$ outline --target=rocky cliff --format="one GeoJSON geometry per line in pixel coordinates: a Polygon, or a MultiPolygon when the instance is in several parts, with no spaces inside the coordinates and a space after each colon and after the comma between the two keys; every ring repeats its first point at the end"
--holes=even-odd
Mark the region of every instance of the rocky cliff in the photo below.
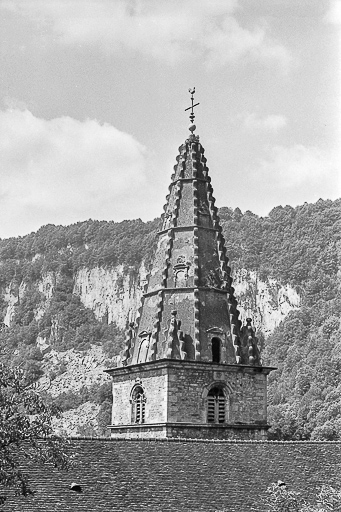
{"type": "Polygon", "coordinates": [[[75,276],[74,287],[74,293],[79,296],[83,304],[87,307],[93,310],[97,319],[104,319],[109,323],[115,322],[120,328],[125,329],[127,325],[127,322],[134,321],[138,307],[139,308],[143,287],[146,281],[146,275],[147,273],[144,262],[137,270],[133,269],[128,269],[123,265],[119,265],[115,267],[111,268],[96,267],[91,269],[85,268],[78,270],[75,276]]]}
{"type": "MultiPolygon", "coordinates": [[[[133,321],[139,306],[146,277],[145,265],[143,263],[136,274],[132,277],[122,265],[112,268],[80,269],[76,274],[74,286],[74,293],[78,295],[85,306],[92,309],[99,320],[104,318],[109,322],[116,322],[119,327],[125,328],[128,321],[133,321]]],[[[275,279],[261,280],[257,272],[240,269],[233,278],[242,321],[248,316],[253,316],[255,327],[267,335],[273,331],[291,310],[298,309],[300,305],[300,297],[293,287],[287,284],[280,284],[275,279]]],[[[107,380],[107,376],[103,373],[103,369],[110,364],[99,347],[92,347],[85,356],[71,351],[60,353],[53,352],[45,356],[46,361],[44,368],[46,375],[41,380],[41,386],[49,391],[53,396],[57,396],[63,391],[77,391],[83,386],[90,386],[97,383],[101,384],[107,380]],[[61,364],[65,367],[65,372],[52,381],[48,377],[49,373],[61,364]]],[[[72,435],[79,433],[85,425],[90,426],[95,432],[98,426],[96,420],[99,408],[96,404],[87,402],[74,410],[65,412],[61,420],[55,422],[56,429],[61,429],[72,435]]],[[[47,288],[44,283],[41,288],[47,288]]]]}
{"type": "MultiPolygon", "coordinates": [[[[148,224],[139,220],[120,223],[90,220],[67,226],[48,225],[24,237],[0,240],[0,351],[2,359],[25,368],[30,378],[61,405],[64,411],[63,428],[70,424],[70,433],[83,432],[88,427],[88,435],[109,422],[110,399],[103,369],[115,363],[114,357],[122,348],[127,322],[135,318],[146,279],[146,266],[160,221],[156,219],[148,224]]],[[[280,367],[269,378],[269,413],[276,439],[304,439],[313,435],[320,439],[341,439],[340,416],[333,413],[338,381],[334,376],[340,374],[339,352],[341,304],[340,292],[341,244],[341,201],[318,200],[315,204],[274,208],[267,217],[261,218],[248,211],[243,214],[239,209],[222,208],[219,212],[242,319],[251,315],[264,350],[263,354],[267,364],[280,367]],[[326,398],[330,395],[330,411],[326,398]]]]}
{"type": "MultiPolygon", "coordinates": [[[[144,263],[136,270],[129,272],[126,266],[120,265],[112,268],[108,267],[82,268],[77,271],[74,278],[73,293],[79,297],[83,305],[93,311],[97,319],[110,323],[115,322],[119,328],[124,329],[130,321],[134,321],[142,296],[142,291],[146,282],[147,271],[144,263]]],[[[241,318],[251,316],[256,327],[266,335],[270,334],[287,315],[291,311],[300,307],[301,298],[297,291],[289,284],[279,282],[275,279],[269,278],[265,281],[260,278],[258,272],[240,268],[233,276],[233,284],[238,302],[241,318]]],[[[14,318],[16,307],[24,296],[26,286],[23,281],[15,290],[12,283],[7,288],[3,299],[7,305],[3,323],[10,327],[14,318]]],[[[44,273],[42,278],[37,284],[39,290],[44,296],[47,304],[53,295],[57,275],[52,272],[44,273]]],[[[35,318],[39,319],[44,311],[43,306],[35,311],[35,318]]]]}
{"type": "Polygon", "coordinates": [[[270,278],[265,281],[260,279],[258,272],[242,269],[237,271],[234,277],[234,286],[237,299],[239,304],[240,318],[244,319],[248,316],[252,317],[256,329],[261,331],[266,336],[273,332],[276,327],[283,321],[290,311],[299,309],[301,302],[300,296],[294,288],[288,284],[281,284],[275,279],[270,278]]]}
{"type": "MultiPolygon", "coordinates": [[[[122,329],[126,328],[128,322],[134,321],[140,302],[147,272],[143,263],[133,277],[127,273],[122,265],[109,269],[105,268],[83,269],[77,272],[75,280],[74,293],[78,295],[85,306],[91,308],[99,320],[106,317],[108,322],[115,322],[122,329]]],[[[270,278],[265,281],[260,278],[258,272],[240,268],[233,276],[233,284],[238,302],[242,320],[248,316],[252,316],[255,327],[266,335],[270,335],[291,310],[299,309],[301,300],[297,291],[287,283],[279,283],[276,279],[270,278]]]]}
{"type": "MultiPolygon", "coordinates": [[[[79,297],[83,305],[93,311],[97,319],[109,324],[115,322],[121,329],[125,329],[128,321],[134,321],[140,302],[143,288],[146,281],[146,267],[143,262],[137,271],[124,265],[109,267],[81,268],[75,274],[73,284],[73,293],[79,297]]],[[[36,341],[36,345],[42,355],[41,369],[44,373],[38,383],[38,388],[54,398],[66,393],[78,393],[83,388],[99,386],[108,381],[108,376],[102,371],[114,362],[105,355],[101,346],[93,345],[86,351],[78,352],[74,349],[59,351],[53,349],[53,340],[57,338],[59,329],[58,318],[53,318],[49,337],[38,334],[36,341]]],[[[251,315],[257,329],[267,335],[285,318],[289,311],[299,308],[301,298],[291,285],[278,283],[275,279],[261,280],[257,272],[242,269],[237,271],[234,277],[234,283],[242,320],[251,315]]],[[[74,436],[86,426],[96,432],[98,426],[96,420],[100,405],[90,402],[86,402],[73,409],[64,412],[62,418],[55,421],[56,429],[65,431],[74,436]]],[[[58,273],[46,272],[36,284],[37,288],[45,299],[35,311],[35,319],[40,319],[54,294],[58,273]]],[[[11,284],[7,289],[4,298],[7,304],[4,322],[9,327],[13,321],[16,309],[25,295],[25,283],[21,284],[15,288],[11,284]]]]}

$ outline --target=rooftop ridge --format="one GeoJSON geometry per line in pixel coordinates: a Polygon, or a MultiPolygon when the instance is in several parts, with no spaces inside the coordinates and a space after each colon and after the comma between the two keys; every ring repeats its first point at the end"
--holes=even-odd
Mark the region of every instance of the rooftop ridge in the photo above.
{"type": "Polygon", "coordinates": [[[115,438],[100,436],[96,437],[88,436],[71,436],[66,438],[71,441],[88,441],[125,442],[127,441],[132,442],[141,443],[139,442],[156,443],[198,443],[219,444],[248,445],[246,444],[259,445],[316,445],[341,445],[341,441],[315,440],[263,440],[219,439],[181,438],[139,438],[139,439],[128,437],[115,438]]]}

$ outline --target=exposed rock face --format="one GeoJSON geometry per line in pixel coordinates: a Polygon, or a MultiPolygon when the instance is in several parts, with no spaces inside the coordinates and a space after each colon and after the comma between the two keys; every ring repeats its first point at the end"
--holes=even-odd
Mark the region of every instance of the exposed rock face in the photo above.
{"type": "MultiPolygon", "coordinates": [[[[75,274],[74,293],[78,295],[85,306],[93,310],[98,319],[106,319],[108,323],[115,322],[121,328],[126,328],[128,322],[135,320],[140,303],[143,288],[146,281],[147,271],[143,262],[137,273],[128,272],[122,264],[112,268],[97,267],[92,269],[82,268],[75,274]]],[[[296,290],[287,284],[282,284],[271,278],[266,281],[261,280],[257,272],[244,269],[240,269],[233,276],[233,284],[238,302],[239,310],[243,319],[247,316],[252,316],[254,325],[268,336],[290,311],[300,307],[300,297],[296,290]]],[[[15,308],[25,293],[26,285],[22,282],[19,286],[11,285],[7,287],[4,298],[7,303],[7,308],[4,320],[5,325],[10,326],[15,313],[15,308]]],[[[38,284],[38,289],[48,301],[52,297],[56,281],[56,274],[49,271],[38,284]]],[[[42,316],[44,311],[43,306],[36,314],[37,319],[42,316]]],[[[57,326],[52,326],[57,330],[57,326]]]]}
{"type": "Polygon", "coordinates": [[[37,346],[42,354],[44,355],[51,351],[51,345],[48,344],[46,338],[39,335],[37,336],[36,342],[37,346]]]}
{"type": "Polygon", "coordinates": [[[53,272],[47,272],[43,275],[43,279],[39,282],[38,287],[39,291],[47,298],[45,299],[51,299],[53,294],[56,282],[56,274],[53,272]]]}
{"type": "Polygon", "coordinates": [[[18,286],[12,282],[5,290],[4,299],[7,303],[7,308],[3,323],[10,328],[15,312],[15,308],[19,303],[25,292],[26,288],[26,284],[22,283],[18,286]]]}
{"type": "Polygon", "coordinates": [[[98,268],[88,269],[84,268],[78,271],[75,278],[74,293],[80,296],[82,303],[87,307],[92,309],[98,319],[106,318],[108,323],[115,322],[121,328],[125,328],[128,321],[133,321],[140,304],[142,294],[142,290],[146,277],[146,270],[143,263],[139,269],[138,273],[126,272],[123,264],[113,268],[98,268]]]}
{"type": "Polygon", "coordinates": [[[266,282],[259,279],[258,273],[254,271],[249,271],[245,269],[240,269],[234,276],[234,280],[233,284],[238,301],[242,320],[251,314],[255,326],[262,331],[265,335],[269,335],[275,329],[291,310],[299,309],[300,305],[300,297],[296,290],[287,284],[282,285],[274,279],[268,279],[266,282]]]}
{"type": "MultiPolygon", "coordinates": [[[[105,318],[109,323],[113,321],[121,328],[126,328],[128,321],[134,321],[139,307],[147,272],[143,263],[135,274],[122,265],[111,268],[84,268],[78,271],[75,277],[74,290],[85,306],[91,308],[99,320],[105,318]]],[[[39,388],[47,391],[54,397],[69,391],[77,393],[83,386],[89,387],[95,384],[100,385],[110,380],[103,370],[109,366],[116,366],[112,362],[108,363],[107,359],[100,346],[94,346],[86,353],[70,350],[63,352],[52,351],[50,343],[58,333],[58,319],[53,319],[50,341],[40,336],[37,340],[37,345],[44,357],[43,369],[46,374],[39,380],[39,388]]],[[[297,309],[300,305],[300,296],[293,288],[286,284],[282,285],[274,279],[260,280],[257,272],[241,269],[233,276],[235,291],[242,319],[252,315],[255,326],[266,334],[270,334],[292,309],[297,309]]],[[[88,402],[74,409],[65,412],[61,419],[55,420],[56,428],[66,431],[68,435],[77,435],[80,428],[87,427],[97,429],[98,404],[88,402]]],[[[25,293],[26,285],[13,283],[5,290],[4,300],[8,303],[4,323],[10,327],[17,306],[25,293]]],[[[57,276],[53,271],[43,275],[42,280],[37,283],[37,288],[45,297],[48,302],[53,295],[57,276]]],[[[45,306],[43,301],[41,307],[36,313],[37,319],[43,315],[45,306]]]]}
{"type": "Polygon", "coordinates": [[[75,436],[79,435],[79,431],[82,427],[88,430],[96,432],[98,425],[97,417],[99,412],[100,406],[92,402],[85,402],[85,403],[74,409],[64,412],[61,418],[54,418],[52,423],[56,433],[60,433],[69,436],[75,436]]]}
{"type": "MultiPolygon", "coordinates": [[[[53,350],[44,354],[44,362],[42,368],[46,374],[39,380],[38,387],[38,391],[41,390],[47,391],[52,397],[56,397],[65,392],[72,392],[77,393],[83,387],[89,387],[95,384],[100,385],[111,380],[103,370],[109,365],[101,346],[93,346],[86,353],[82,352],[77,352],[72,349],[64,352],[57,352],[53,350]]],[[[71,436],[78,436],[81,428],[96,432],[98,426],[97,417],[100,409],[100,405],[90,402],[86,402],[75,408],[63,412],[60,418],[54,418],[53,425],[56,431],[71,436]]]]}
{"type": "MultiPolygon", "coordinates": [[[[128,322],[135,320],[142,295],[142,290],[146,280],[146,268],[142,264],[135,278],[123,271],[125,267],[121,265],[111,269],[107,268],[81,269],[77,274],[73,291],[78,295],[85,306],[93,309],[97,318],[101,319],[107,315],[108,323],[115,321],[120,328],[125,328],[128,322]]],[[[299,308],[301,299],[296,290],[288,284],[282,284],[271,278],[266,281],[261,280],[257,272],[244,269],[240,269],[233,276],[233,284],[242,320],[252,315],[254,325],[266,335],[270,334],[288,314],[291,310],[299,308]]]]}
{"type": "Polygon", "coordinates": [[[64,352],[59,352],[52,350],[44,355],[44,362],[42,368],[46,374],[39,380],[39,389],[47,391],[54,397],[68,391],[77,392],[84,386],[88,387],[94,384],[100,385],[109,380],[108,376],[102,371],[107,367],[106,363],[107,359],[101,347],[96,345],[91,347],[86,353],[73,351],[74,349],[68,350],[64,352]]]}

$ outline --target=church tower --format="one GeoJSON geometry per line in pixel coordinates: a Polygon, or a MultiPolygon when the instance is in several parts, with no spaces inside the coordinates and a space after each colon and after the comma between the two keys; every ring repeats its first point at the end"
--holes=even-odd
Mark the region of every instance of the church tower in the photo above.
{"type": "Polygon", "coordinates": [[[194,129],[194,89],[191,93],[190,135],[180,147],[171,182],[149,275],[138,316],[126,333],[125,348],[116,368],[106,370],[113,380],[113,403],[111,437],[151,438],[266,439],[267,423],[267,376],[272,368],[262,366],[257,340],[249,318],[243,327],[240,321],[225,246],[203,148],[194,129]]]}

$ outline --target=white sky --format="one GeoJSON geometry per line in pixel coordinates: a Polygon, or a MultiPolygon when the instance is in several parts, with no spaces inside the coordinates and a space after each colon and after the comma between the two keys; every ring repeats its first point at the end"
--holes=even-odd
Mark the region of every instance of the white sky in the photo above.
{"type": "Polygon", "coordinates": [[[196,86],[196,118],[197,132],[205,149],[218,207],[223,206],[237,207],[264,216],[276,205],[295,205],[341,196],[340,171],[340,53],[341,0],[0,0],[0,237],[23,235],[47,223],[66,224],[91,218],[120,221],[129,218],[151,219],[161,214],[178,149],[187,137],[188,117],[184,110],[190,103],[189,87],[196,86]]]}

